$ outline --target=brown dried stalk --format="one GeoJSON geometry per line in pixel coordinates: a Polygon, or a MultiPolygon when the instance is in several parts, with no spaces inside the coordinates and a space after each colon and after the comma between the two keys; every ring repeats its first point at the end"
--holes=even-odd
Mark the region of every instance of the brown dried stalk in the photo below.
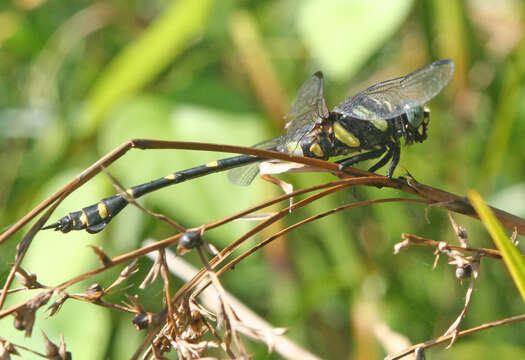
{"type": "MultiPolygon", "coordinates": [[[[440,344],[452,340],[453,334],[444,335],[428,341],[416,344],[398,353],[388,355],[384,360],[397,360],[402,358],[414,352],[416,348],[421,348],[426,349],[440,344]]],[[[491,328],[508,324],[525,321],[525,314],[515,316],[504,319],[486,323],[466,330],[460,331],[456,334],[457,338],[469,335],[478,332],[491,328]]]]}
{"type": "MultiPolygon", "coordinates": [[[[312,171],[321,170],[328,171],[343,179],[292,192],[211,223],[202,225],[201,232],[207,231],[281,201],[314,191],[320,192],[303,199],[263,220],[252,229],[229,245],[208,262],[200,248],[198,250],[205,267],[191,280],[184,284],[174,295],[170,297],[167,267],[163,254],[166,247],[178,242],[181,234],[169,237],[152,245],[111,258],[98,248],[93,248],[101,262],[101,266],[53,287],[24,303],[0,311],[0,319],[13,313],[27,324],[26,331],[31,332],[35,312],[48,301],[52,294],[64,293],[56,306],[52,305],[52,312],[56,312],[66,299],[71,298],[123,311],[143,314],[136,306],[118,306],[102,301],[108,290],[127,279],[117,280],[105,290],[97,285],[84,294],[66,294],[65,290],[72,285],[121,264],[135,260],[151,252],[159,252],[160,261],[154,273],[160,273],[164,281],[164,294],[167,305],[162,311],[151,318],[149,331],[145,341],[134,358],[150,344],[149,354],[161,358],[162,348],[167,346],[176,347],[181,357],[186,350],[192,356],[210,345],[189,342],[172,332],[177,327],[174,320],[179,312],[178,307],[200,286],[201,291],[207,275],[216,288],[223,289],[218,277],[247,256],[284,234],[309,222],[352,207],[390,201],[403,201],[420,202],[470,216],[478,217],[467,199],[421,184],[411,178],[391,179],[355,169],[348,169],[346,173],[340,171],[337,164],[317,159],[308,158],[274,151],[224,145],[135,139],[124,143],[95,163],[25,216],[0,236],[0,245],[25,224],[51,205],[47,212],[36,222],[19,245],[17,256],[0,296],[0,310],[3,305],[13,278],[33,238],[60,202],[68,195],[132,148],[147,149],[179,149],[241,153],[269,159],[276,159],[304,164],[312,171]],[[271,236],[217,270],[233,252],[253,236],[290,213],[338,191],[354,186],[390,187],[419,197],[419,199],[382,199],[350,204],[330,210],[299,222],[271,236]],[[30,306],[37,297],[46,300],[38,302],[38,306],[30,306]],[[163,330],[170,330],[169,334],[163,330]],[[355,176],[350,178],[349,173],[355,176]]],[[[232,308],[223,300],[222,305],[227,331],[232,336],[242,356],[247,356],[236,327],[243,327],[232,308]]],[[[525,234],[525,220],[496,209],[492,209],[504,226],[520,234],[525,234]]],[[[179,231],[187,230],[163,215],[154,214],[139,206],[150,215],[163,219],[179,231]]],[[[472,251],[489,256],[490,249],[472,250],[462,246],[461,251],[472,251]]],[[[109,173],[120,194],[125,194],[117,181],[109,173]]],[[[407,243],[418,243],[417,239],[410,237],[407,243]]],[[[456,325],[452,335],[460,336],[456,325]]],[[[225,351],[232,357],[228,344],[225,351]]],[[[227,339],[221,343],[230,344],[227,339]]],[[[431,244],[426,240],[421,241],[426,244],[431,244]]],[[[131,197],[130,202],[137,204],[131,197]]],[[[458,226],[456,233],[461,234],[458,226]]]]}

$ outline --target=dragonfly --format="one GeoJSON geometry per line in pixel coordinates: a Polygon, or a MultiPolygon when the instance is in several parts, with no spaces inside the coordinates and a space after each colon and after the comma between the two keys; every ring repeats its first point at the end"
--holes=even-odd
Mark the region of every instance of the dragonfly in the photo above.
{"type": "MultiPolygon", "coordinates": [[[[351,155],[336,162],[341,170],[365,160],[379,159],[368,171],[374,172],[391,162],[386,173],[391,179],[399,162],[402,142],[406,146],[424,141],[427,137],[427,129],[430,121],[429,110],[424,105],[441,92],[451,79],[454,71],[454,62],[448,58],[427,65],[404,76],[378,83],[346,99],[331,111],[328,110],[324,94],[324,78],[321,72],[316,73],[302,85],[286,117],[285,135],[258,143],[254,147],[272,150],[325,160],[334,157],[351,155]]],[[[267,159],[249,155],[239,155],[222,159],[173,173],[158,179],[129,188],[126,193],[134,199],[162,188],[213,173],[229,170],[228,177],[234,183],[241,185],[249,185],[259,172],[259,163],[267,159]]],[[[111,220],[129,203],[122,195],[113,195],[78,211],[72,212],[41,229],[52,229],[66,233],[72,230],[85,230],[90,233],[96,233],[104,229],[111,220]]]]}

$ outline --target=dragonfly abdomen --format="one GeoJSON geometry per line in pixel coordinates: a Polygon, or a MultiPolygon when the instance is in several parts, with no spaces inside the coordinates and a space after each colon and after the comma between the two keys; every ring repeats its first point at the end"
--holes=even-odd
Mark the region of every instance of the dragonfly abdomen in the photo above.
{"type": "MultiPolygon", "coordinates": [[[[80,211],[72,212],[53,223],[42,228],[43,229],[52,229],[66,233],[72,230],[82,230],[84,229],[90,233],[96,233],[102,230],[111,220],[116,215],[128,204],[128,201],[119,195],[114,196],[103,199],[97,203],[84,208],[80,211]]],[[[247,155],[240,155],[238,156],[218,160],[203,165],[180,171],[152,181],[132,187],[125,192],[132,198],[137,198],[161,188],[210,174],[257,162],[263,159],[247,155]]]]}

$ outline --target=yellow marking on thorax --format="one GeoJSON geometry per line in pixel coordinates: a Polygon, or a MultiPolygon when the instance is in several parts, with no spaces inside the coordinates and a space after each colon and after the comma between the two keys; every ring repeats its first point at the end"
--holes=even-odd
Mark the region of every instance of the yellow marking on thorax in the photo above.
{"type": "Polygon", "coordinates": [[[348,131],[341,125],[337,122],[336,123],[335,121],[334,126],[335,137],[340,141],[346,145],[350,147],[359,147],[360,145],[360,140],[348,131]]]}
{"type": "Polygon", "coordinates": [[[286,147],[288,152],[296,155],[303,156],[303,152],[301,147],[297,141],[293,141],[288,143],[287,142],[286,147]]]}
{"type": "Polygon", "coordinates": [[[132,189],[130,188],[131,189],[127,189],[126,192],[130,197],[134,198],[134,193],[132,189]]]}
{"type": "Polygon", "coordinates": [[[372,124],[379,130],[383,132],[387,130],[388,126],[388,124],[386,120],[382,119],[378,119],[374,120],[371,120],[372,124]]]}
{"type": "Polygon", "coordinates": [[[309,151],[319,157],[324,157],[324,153],[321,147],[318,143],[314,143],[310,145],[309,151]]]}
{"type": "Polygon", "coordinates": [[[87,216],[85,212],[83,210],[82,214],[79,219],[83,226],[84,225],[89,225],[87,216]]]}
{"type": "Polygon", "coordinates": [[[218,162],[216,161],[212,161],[214,162],[211,162],[205,165],[207,167],[211,168],[216,167],[218,166],[218,162]]]}
{"type": "Polygon", "coordinates": [[[164,178],[168,180],[175,180],[175,175],[173,174],[171,174],[164,177],[164,178]]]}
{"type": "Polygon", "coordinates": [[[100,218],[105,219],[108,215],[108,211],[107,207],[103,202],[99,202],[97,205],[98,213],[100,217],[100,218]]]}

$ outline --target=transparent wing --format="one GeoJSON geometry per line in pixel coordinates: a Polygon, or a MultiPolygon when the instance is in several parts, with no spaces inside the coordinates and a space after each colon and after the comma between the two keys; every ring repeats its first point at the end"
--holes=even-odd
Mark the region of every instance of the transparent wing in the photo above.
{"type": "Polygon", "coordinates": [[[227,174],[230,181],[235,184],[242,186],[247,186],[251,184],[259,172],[259,163],[254,163],[248,165],[236,168],[229,170],[227,174]]]}
{"type": "MultiPolygon", "coordinates": [[[[259,172],[259,163],[253,163],[245,166],[234,168],[229,170],[227,174],[228,178],[231,182],[242,186],[246,186],[250,185],[259,172]]],[[[281,137],[277,137],[256,144],[251,147],[265,149],[275,149],[281,141],[281,137]]]]}
{"type": "Polygon", "coordinates": [[[364,120],[374,120],[391,118],[399,116],[412,107],[423,105],[434,97],[447,85],[451,78],[454,71],[454,64],[452,60],[448,59],[444,59],[435,62],[402,77],[382,82],[372,86],[354,96],[349,98],[337,106],[333,111],[352,117],[364,120]]]}
{"type": "Polygon", "coordinates": [[[299,141],[303,136],[312,130],[319,119],[326,118],[329,114],[324,95],[324,82],[322,72],[317,72],[308,80],[302,85],[292,105],[291,109],[285,117],[288,121],[285,127],[287,131],[285,135],[281,138],[280,149],[287,149],[286,144],[299,141]]]}

